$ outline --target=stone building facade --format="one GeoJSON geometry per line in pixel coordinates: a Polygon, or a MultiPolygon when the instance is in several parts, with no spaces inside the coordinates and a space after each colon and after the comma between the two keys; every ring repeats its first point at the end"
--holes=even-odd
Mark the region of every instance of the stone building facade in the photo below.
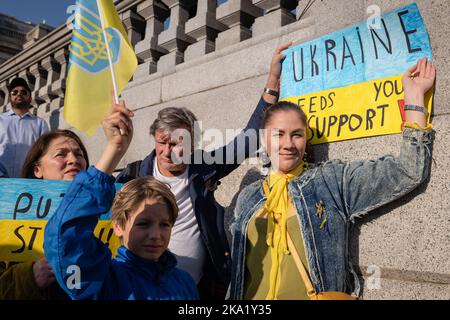
{"type": "Polygon", "coordinates": [[[10,58],[18,53],[23,50],[23,45],[26,41],[26,35],[35,25],[28,23],[23,22],[13,17],[6,15],[0,13],[0,64],[1,64],[10,58]]]}
{"type": "MultiPolygon", "coordinates": [[[[215,0],[117,0],[116,4],[139,60],[139,66],[132,80],[122,95],[135,114],[135,136],[129,151],[123,160],[121,166],[145,156],[155,144],[149,135],[149,127],[159,110],[167,106],[188,107],[203,121],[203,128],[234,129],[243,127],[260,97],[267,75],[271,56],[277,46],[290,40],[299,43],[321,36],[368,18],[367,7],[377,5],[383,13],[408,4],[412,1],[390,0],[323,0],[319,1],[263,0],[228,0],[218,6],[215,0]]],[[[450,96],[450,44],[447,40],[450,29],[450,4],[445,0],[416,0],[428,30],[438,73],[432,120],[436,133],[433,155],[434,160],[430,180],[413,193],[359,220],[353,230],[351,250],[353,262],[357,265],[364,283],[363,299],[450,299],[450,172],[450,152],[447,146],[450,139],[450,116],[448,104],[450,96]]],[[[0,113],[9,107],[5,98],[8,81],[18,75],[28,79],[33,85],[33,95],[37,114],[48,120],[52,128],[69,128],[62,116],[70,34],[65,25],[61,26],[0,66],[0,113]]],[[[316,157],[322,160],[339,158],[345,160],[367,159],[388,153],[398,154],[400,134],[320,145],[315,148],[316,157]]],[[[227,209],[227,220],[231,219],[237,192],[259,175],[258,167],[249,161],[224,180],[217,191],[217,198],[227,209]]],[[[97,160],[105,141],[102,133],[100,129],[93,137],[83,137],[93,163],[97,160]]]]}

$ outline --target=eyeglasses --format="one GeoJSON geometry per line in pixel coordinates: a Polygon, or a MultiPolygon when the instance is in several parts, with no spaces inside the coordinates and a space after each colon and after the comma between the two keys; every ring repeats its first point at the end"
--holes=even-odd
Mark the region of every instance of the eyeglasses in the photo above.
{"type": "Polygon", "coordinates": [[[11,93],[12,96],[15,96],[19,94],[23,96],[24,96],[28,95],[28,91],[26,90],[13,90],[11,93]]]}

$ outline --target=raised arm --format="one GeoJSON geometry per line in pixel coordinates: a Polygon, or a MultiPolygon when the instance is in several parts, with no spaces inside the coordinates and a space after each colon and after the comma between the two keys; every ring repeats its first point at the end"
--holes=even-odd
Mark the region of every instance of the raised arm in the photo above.
{"type": "Polygon", "coordinates": [[[132,113],[121,104],[114,106],[113,110],[102,123],[108,143],[99,161],[95,166],[79,173],[71,184],[55,214],[48,222],[45,230],[44,249],[47,259],[52,267],[59,285],[65,290],[72,299],[93,299],[98,298],[105,283],[110,277],[111,252],[107,246],[94,236],[93,232],[98,222],[100,215],[106,213],[110,210],[115,194],[114,179],[111,174],[127,149],[132,138],[133,128],[130,118],[132,113]]]}
{"type": "Polygon", "coordinates": [[[102,123],[105,135],[108,141],[108,143],[99,160],[96,165],[96,168],[108,175],[112,175],[119,162],[126,152],[131,142],[133,135],[133,125],[131,119],[134,115],[131,111],[126,108],[124,101],[120,101],[119,104],[114,106],[111,112],[102,123]]]}
{"type": "Polygon", "coordinates": [[[424,58],[406,72],[403,78],[405,94],[405,110],[407,105],[416,110],[406,110],[406,120],[402,143],[399,157],[384,156],[374,160],[360,161],[355,161],[347,163],[340,163],[335,166],[324,166],[323,170],[330,171],[323,176],[334,176],[343,200],[343,210],[351,220],[385,204],[395,200],[408,193],[417,187],[429,176],[431,161],[430,147],[432,143],[432,136],[431,127],[427,127],[426,111],[424,104],[424,96],[433,86],[435,79],[436,71],[434,66],[431,62],[424,58]]]}
{"type": "Polygon", "coordinates": [[[434,83],[436,75],[436,70],[432,62],[427,60],[428,59],[424,58],[419,60],[417,64],[409,69],[404,75],[402,79],[405,95],[405,106],[409,106],[418,107],[417,110],[405,110],[405,121],[408,123],[416,123],[423,128],[427,127],[426,107],[424,101],[425,94],[431,89],[434,83]],[[421,107],[424,111],[419,111],[421,107]]]}
{"type": "Polygon", "coordinates": [[[286,56],[281,52],[287,49],[292,45],[292,41],[287,43],[280,46],[276,49],[271,61],[270,69],[268,78],[266,83],[265,90],[262,97],[267,104],[274,104],[278,102],[278,98],[280,90],[280,82],[282,67],[282,62],[286,56]],[[266,92],[266,91],[270,92],[269,90],[275,91],[275,96],[266,92]]]}

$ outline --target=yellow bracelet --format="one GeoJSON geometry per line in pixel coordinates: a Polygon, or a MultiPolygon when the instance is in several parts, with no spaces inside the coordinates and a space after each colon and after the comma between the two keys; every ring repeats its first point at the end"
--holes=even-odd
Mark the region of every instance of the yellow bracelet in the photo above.
{"type": "Polygon", "coordinates": [[[414,122],[407,122],[405,123],[404,124],[404,128],[417,129],[415,130],[426,131],[431,131],[433,128],[434,127],[430,124],[428,124],[425,128],[421,127],[418,123],[414,122]]]}

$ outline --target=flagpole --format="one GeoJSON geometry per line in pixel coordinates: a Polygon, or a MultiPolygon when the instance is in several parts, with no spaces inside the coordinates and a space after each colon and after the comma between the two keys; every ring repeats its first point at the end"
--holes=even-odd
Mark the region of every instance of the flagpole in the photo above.
{"type": "Polygon", "coordinates": [[[101,26],[103,33],[106,46],[109,63],[112,78],[114,94],[114,100],[115,104],[119,104],[118,93],[116,80],[114,70],[111,53],[108,41],[107,36],[106,30],[104,26],[104,20],[101,7],[99,3],[100,0],[96,0],[100,18],[101,26]]]}

